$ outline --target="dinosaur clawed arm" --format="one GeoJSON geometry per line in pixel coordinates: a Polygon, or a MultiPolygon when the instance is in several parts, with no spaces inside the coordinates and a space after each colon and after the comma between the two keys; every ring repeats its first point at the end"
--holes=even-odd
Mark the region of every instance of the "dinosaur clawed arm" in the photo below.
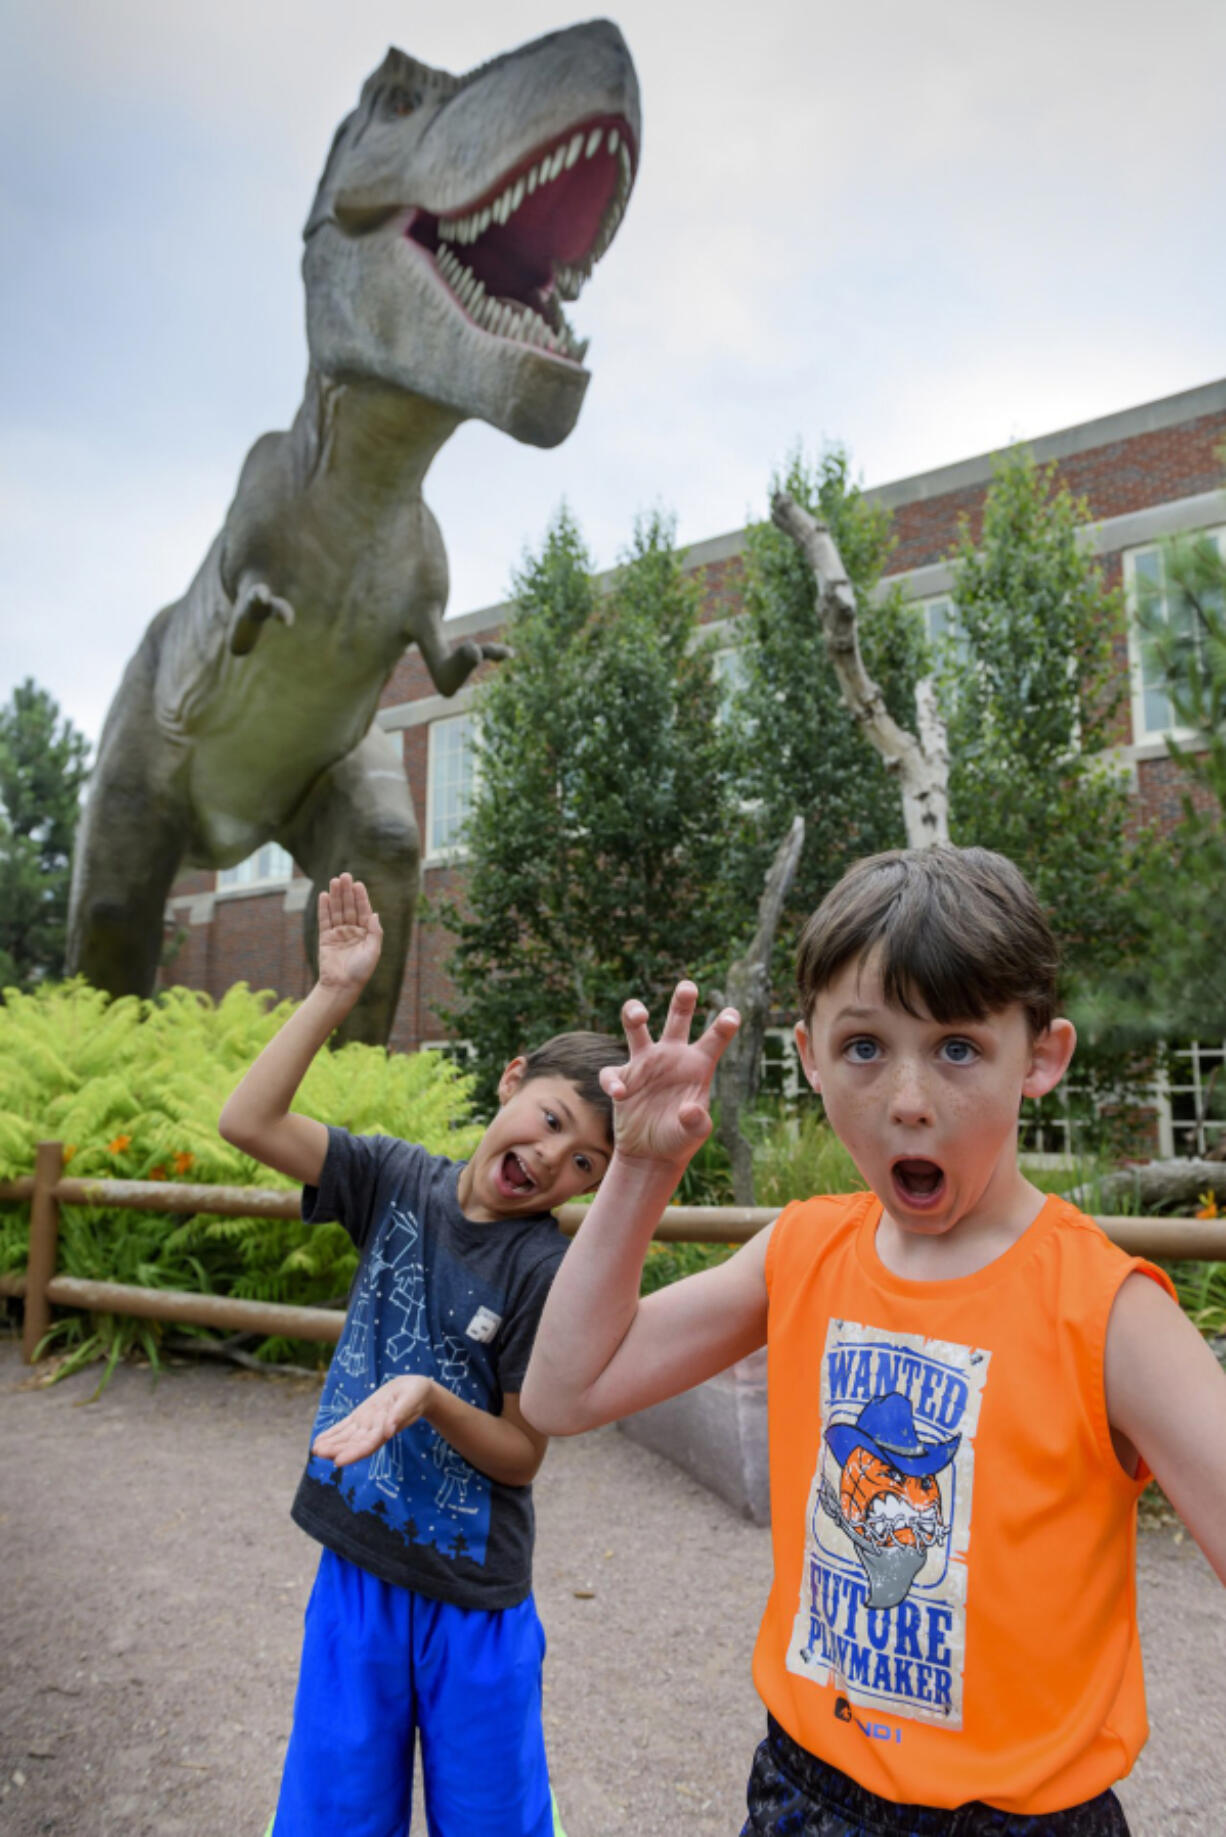
{"type": "Polygon", "coordinates": [[[418,645],[436,688],[443,696],[453,696],[484,660],[500,661],[512,656],[512,648],[502,643],[465,640],[448,649],[436,627],[426,626],[418,635],[418,645]]]}
{"type": "Polygon", "coordinates": [[[239,657],[251,651],[258,639],[264,624],[271,618],[291,628],[295,621],[294,609],[289,601],[275,594],[266,581],[256,579],[242,583],[236,602],[229,638],[229,650],[239,657]]]}

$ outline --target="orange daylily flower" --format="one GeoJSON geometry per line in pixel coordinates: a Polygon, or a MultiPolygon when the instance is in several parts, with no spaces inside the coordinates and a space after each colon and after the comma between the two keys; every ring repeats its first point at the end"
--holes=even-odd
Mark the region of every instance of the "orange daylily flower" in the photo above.
{"type": "Polygon", "coordinates": [[[108,1145],[108,1152],[113,1155],[121,1154],[130,1146],[132,1138],[129,1134],[121,1133],[116,1135],[108,1145]]]}
{"type": "Polygon", "coordinates": [[[172,1157],[176,1173],[182,1175],[186,1173],[194,1163],[194,1155],[186,1151],[177,1151],[172,1157]]]}
{"type": "Polygon", "coordinates": [[[158,1164],[148,1170],[147,1178],[152,1181],[163,1181],[167,1179],[167,1171],[163,1164],[158,1164]]]}
{"type": "Polygon", "coordinates": [[[1199,1196],[1201,1201],[1200,1208],[1195,1215],[1198,1219],[1215,1219],[1219,1217],[1219,1209],[1215,1193],[1208,1192],[1199,1196]]]}

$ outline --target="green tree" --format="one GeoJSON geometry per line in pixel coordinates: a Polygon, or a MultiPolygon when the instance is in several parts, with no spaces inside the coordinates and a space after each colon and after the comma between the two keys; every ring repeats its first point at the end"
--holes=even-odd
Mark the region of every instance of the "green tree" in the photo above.
{"type": "Polygon", "coordinates": [[[1093,993],[1114,966],[1133,960],[1142,940],[1133,890],[1154,846],[1147,833],[1136,834],[1128,784],[1109,757],[1121,737],[1119,714],[1128,683],[1118,663],[1124,616],[1121,590],[1108,588],[1077,532],[1091,520],[1088,509],[1020,447],[997,458],[977,540],[965,524],[954,559],[953,626],[937,649],[950,750],[950,829],[954,843],[984,845],[1008,855],[1025,872],[1050,916],[1063,954],[1063,1000],[1079,1024],[1079,1046],[1071,1078],[1038,1109],[1053,1117],[1071,1104],[1078,1146],[1130,1147],[1131,1112],[1155,1069],[1153,1043],[1123,1033],[1093,993]]]}
{"type": "Polygon", "coordinates": [[[1168,735],[1167,749],[1183,770],[1182,816],[1161,849],[1154,849],[1135,885],[1136,916],[1141,935],[1138,948],[1105,980],[1096,1005],[1096,1018],[1126,1037],[1168,1040],[1226,1037],[1226,699],[1226,555],[1212,537],[1182,537],[1164,544],[1155,578],[1141,578],[1137,612],[1145,655],[1145,680],[1162,688],[1180,735],[1168,735]]]}
{"type": "Polygon", "coordinates": [[[29,679],[15,688],[7,706],[0,711],[0,986],[26,987],[63,973],[71,855],[88,759],[88,741],[65,719],[52,696],[29,679]]]}
{"type": "Polygon", "coordinates": [[[727,950],[727,908],[720,881],[731,793],[728,743],[721,723],[709,647],[697,643],[697,588],[683,576],[668,520],[658,514],[642,520],[609,594],[597,593],[579,529],[564,509],[516,580],[509,639],[514,654],[484,686],[478,699],[477,790],[465,833],[471,855],[463,908],[443,912],[457,939],[450,966],[461,999],[450,1019],[477,1049],[479,1101],[490,1104],[498,1071],[515,1052],[552,1032],[575,1027],[617,1031],[621,1002],[637,993],[659,1009],[681,972],[706,977],[727,950]]]}
{"type": "Polygon", "coordinates": [[[1135,944],[1135,922],[1129,890],[1131,800],[1124,779],[1105,756],[1120,737],[1117,717],[1127,685],[1116,654],[1124,619],[1122,593],[1105,587],[1099,568],[1078,539],[1078,529],[1090,521],[1088,507],[1054,484],[1053,468],[1038,468],[1027,449],[1017,448],[997,458],[978,540],[965,525],[955,559],[954,630],[943,646],[943,689],[949,739],[951,839],[998,849],[1021,866],[1050,914],[1063,949],[1068,988],[1083,986],[1135,944]]]}
{"type": "MultiPolygon", "coordinates": [[[[740,645],[741,683],[731,703],[743,816],[732,872],[742,929],[750,925],[773,853],[797,813],[805,818],[805,842],[776,945],[776,985],[785,1004],[791,999],[787,962],[797,925],[855,859],[905,842],[899,791],[843,704],[816,613],[814,575],[795,545],[768,521],[747,530],[745,560],[745,617],[740,645]]],[[[928,662],[921,624],[896,591],[875,592],[893,547],[889,512],[868,502],[851,476],[848,454],[832,447],[814,467],[795,454],[781,483],[794,500],[830,527],[861,609],[860,642],[867,668],[881,687],[891,713],[904,725],[914,726],[914,689],[928,662]]]]}

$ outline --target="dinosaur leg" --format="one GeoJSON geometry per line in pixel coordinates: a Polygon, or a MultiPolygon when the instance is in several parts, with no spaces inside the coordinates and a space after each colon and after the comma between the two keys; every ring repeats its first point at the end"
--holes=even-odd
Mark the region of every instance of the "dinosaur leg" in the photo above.
{"type": "Polygon", "coordinates": [[[94,985],[116,995],[149,995],[154,991],[162,952],[165,902],[180,861],[188,825],[187,814],[154,790],[155,773],[148,749],[159,744],[146,699],[140,696],[139,653],[128,673],[104,733],[74,851],[67,957],[68,974],[83,973],[94,985]]]}
{"type": "Polygon", "coordinates": [[[305,917],[305,937],[312,968],[317,968],[317,895],[334,876],[346,870],[365,882],[385,935],[378,968],[340,1031],[340,1039],[384,1043],[389,1039],[402,982],[418,889],[420,853],[418,830],[398,744],[375,726],[360,744],[319,779],[280,838],[314,884],[305,917]]]}

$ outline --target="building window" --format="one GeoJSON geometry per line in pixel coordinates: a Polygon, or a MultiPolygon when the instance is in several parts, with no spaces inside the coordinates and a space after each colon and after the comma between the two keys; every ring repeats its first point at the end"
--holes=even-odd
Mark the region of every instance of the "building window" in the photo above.
{"type": "MultiPolygon", "coordinates": [[[[1161,546],[1153,546],[1124,553],[1124,572],[1129,611],[1129,641],[1134,741],[1179,731],[1168,689],[1168,679],[1154,636],[1142,626],[1141,619],[1161,625],[1184,653],[1200,657],[1202,635],[1194,608],[1168,575],[1167,553],[1161,546]]],[[[1209,542],[1220,555],[1226,555],[1226,529],[1201,532],[1195,539],[1209,542]]]]}
{"type": "Polygon", "coordinates": [[[728,718],[735,698],[744,692],[750,680],[749,664],[743,645],[734,642],[712,650],[710,657],[711,674],[718,694],[717,719],[722,721],[728,718]]]}
{"type": "Polygon", "coordinates": [[[760,1084],[760,1093],[789,1103],[795,1103],[808,1089],[792,1030],[788,1028],[773,1028],[766,1031],[763,1038],[760,1084]]]}
{"type": "Polygon", "coordinates": [[[958,625],[956,607],[951,594],[937,596],[912,602],[913,607],[918,610],[923,621],[925,635],[935,654],[938,665],[951,660],[958,665],[964,664],[970,652],[965,635],[958,625]]]}
{"type": "Polygon", "coordinates": [[[1018,1137],[1019,1151],[1033,1158],[1040,1166],[1044,1160],[1057,1161],[1074,1159],[1074,1122],[1068,1089],[1063,1084],[1042,1100],[1027,1100],[1022,1106],[1019,1118],[1018,1137]]]}
{"type": "Polygon", "coordinates": [[[953,600],[948,594],[916,602],[924,621],[926,636],[934,646],[953,634],[956,624],[953,600]]]}
{"type": "Polygon", "coordinates": [[[219,892],[241,887],[282,884],[292,878],[294,867],[293,859],[289,852],[274,842],[268,842],[242,861],[231,867],[218,870],[216,885],[219,892]]]}
{"type": "Polygon", "coordinates": [[[474,718],[470,713],[431,722],[429,735],[426,854],[428,858],[455,854],[461,846],[460,833],[471,806],[475,784],[475,756],[473,750],[474,718]]]}
{"type": "Polygon", "coordinates": [[[476,1049],[472,1042],[466,1039],[452,1040],[435,1039],[437,1040],[422,1040],[419,1050],[435,1052],[466,1074],[474,1071],[476,1064],[476,1049]]]}
{"type": "Polygon", "coordinates": [[[1226,1041],[1193,1042],[1170,1049],[1166,1077],[1160,1093],[1161,1152],[1168,1155],[1201,1157],[1219,1145],[1226,1130],[1226,1041]]]}

